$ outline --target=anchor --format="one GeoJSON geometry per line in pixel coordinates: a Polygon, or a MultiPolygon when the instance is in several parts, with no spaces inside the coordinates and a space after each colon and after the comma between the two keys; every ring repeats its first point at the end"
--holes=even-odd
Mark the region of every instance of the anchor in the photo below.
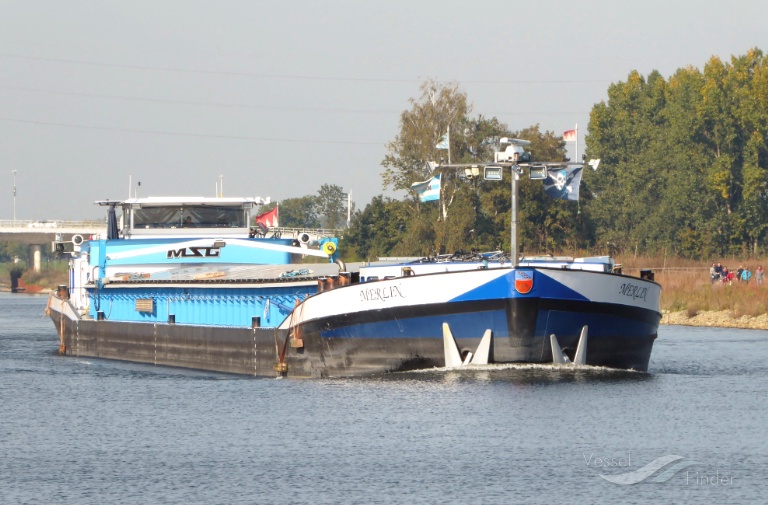
{"type": "Polygon", "coordinates": [[[464,360],[462,361],[458,346],[448,324],[444,322],[442,326],[443,332],[445,367],[450,368],[471,365],[487,365],[489,361],[490,352],[492,340],[492,330],[487,328],[474,354],[472,352],[468,352],[464,360]]]}
{"type": "Polygon", "coordinates": [[[550,334],[550,340],[552,351],[553,363],[560,364],[570,364],[576,366],[586,366],[586,360],[588,333],[588,326],[584,325],[582,329],[573,362],[562,351],[555,334],[550,334]]]}

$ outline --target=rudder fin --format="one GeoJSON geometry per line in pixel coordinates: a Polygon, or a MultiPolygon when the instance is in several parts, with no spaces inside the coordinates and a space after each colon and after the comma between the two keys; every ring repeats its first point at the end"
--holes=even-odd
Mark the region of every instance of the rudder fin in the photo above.
{"type": "Polygon", "coordinates": [[[442,327],[443,333],[444,352],[445,362],[445,367],[450,368],[462,366],[462,361],[458,347],[458,346],[447,323],[443,323],[442,327]]]}

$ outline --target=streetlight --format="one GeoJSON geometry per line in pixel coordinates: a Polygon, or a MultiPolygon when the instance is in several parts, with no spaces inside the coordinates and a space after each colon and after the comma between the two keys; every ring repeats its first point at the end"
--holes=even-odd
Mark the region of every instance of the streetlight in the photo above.
{"type": "Polygon", "coordinates": [[[13,178],[13,215],[14,227],[16,223],[16,176],[17,170],[12,170],[13,178]]]}

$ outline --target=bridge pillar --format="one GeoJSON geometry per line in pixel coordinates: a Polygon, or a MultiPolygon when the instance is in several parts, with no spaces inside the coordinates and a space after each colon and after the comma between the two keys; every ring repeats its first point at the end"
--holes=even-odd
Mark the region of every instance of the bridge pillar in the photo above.
{"type": "Polygon", "coordinates": [[[29,247],[30,255],[32,259],[33,269],[35,273],[40,273],[42,270],[42,246],[38,244],[31,244],[29,247]]]}

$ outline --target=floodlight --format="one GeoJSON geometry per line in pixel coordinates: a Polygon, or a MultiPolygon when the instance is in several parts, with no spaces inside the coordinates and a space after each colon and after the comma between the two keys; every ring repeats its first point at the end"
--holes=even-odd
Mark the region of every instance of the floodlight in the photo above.
{"type": "Polygon", "coordinates": [[[548,177],[546,165],[540,164],[542,165],[530,165],[529,170],[529,178],[533,180],[542,180],[548,177]]]}
{"type": "Polygon", "coordinates": [[[489,165],[484,167],[484,180],[502,180],[502,167],[497,165],[489,165]]]}

